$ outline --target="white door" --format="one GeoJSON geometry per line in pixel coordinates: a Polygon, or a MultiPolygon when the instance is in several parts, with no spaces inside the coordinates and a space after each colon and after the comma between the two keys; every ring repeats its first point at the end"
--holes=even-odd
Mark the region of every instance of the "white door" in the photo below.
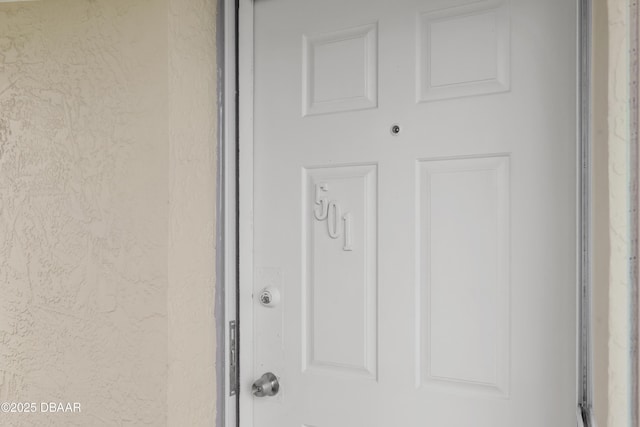
{"type": "MultiPolygon", "coordinates": [[[[241,368],[251,370],[255,379],[267,371],[278,376],[281,388],[275,397],[252,397],[253,411],[239,413],[246,427],[568,427],[576,425],[576,0],[262,0],[254,2],[253,261],[249,282],[252,287],[253,366],[241,368]],[[262,305],[258,297],[265,287],[273,295],[270,305],[262,305]]],[[[252,394],[245,383],[241,393],[252,394]]]]}

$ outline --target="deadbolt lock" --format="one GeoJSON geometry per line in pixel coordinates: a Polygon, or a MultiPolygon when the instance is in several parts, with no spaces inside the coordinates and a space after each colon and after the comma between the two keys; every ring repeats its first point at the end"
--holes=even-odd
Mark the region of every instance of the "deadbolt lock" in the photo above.
{"type": "Polygon", "coordinates": [[[267,287],[261,290],[258,298],[261,304],[266,307],[274,307],[279,304],[280,298],[280,294],[278,289],[271,287],[267,287]]]}

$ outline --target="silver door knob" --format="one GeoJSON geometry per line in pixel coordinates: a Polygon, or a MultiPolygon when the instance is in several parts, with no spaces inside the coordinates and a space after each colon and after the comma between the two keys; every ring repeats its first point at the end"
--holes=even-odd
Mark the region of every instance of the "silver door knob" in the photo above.
{"type": "Polygon", "coordinates": [[[278,393],[279,389],[279,383],[277,378],[272,372],[267,372],[254,382],[252,386],[252,391],[253,395],[257,397],[274,396],[278,393]]]}

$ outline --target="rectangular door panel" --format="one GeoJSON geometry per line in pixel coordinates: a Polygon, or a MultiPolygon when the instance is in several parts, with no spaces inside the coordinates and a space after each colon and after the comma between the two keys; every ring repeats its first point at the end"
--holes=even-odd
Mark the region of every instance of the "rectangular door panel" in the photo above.
{"type": "Polygon", "coordinates": [[[377,165],[357,165],[316,168],[305,168],[303,172],[304,190],[303,223],[306,230],[303,246],[304,262],[304,313],[303,366],[307,372],[321,371],[341,375],[357,375],[375,379],[377,362],[377,191],[377,165]]]}
{"type": "Polygon", "coordinates": [[[509,255],[509,158],[505,156],[459,158],[418,162],[418,184],[419,210],[417,218],[420,239],[416,262],[419,267],[418,291],[420,295],[419,323],[421,344],[421,382],[428,385],[445,385],[461,390],[482,390],[507,396],[509,364],[509,255]]]}
{"type": "Polygon", "coordinates": [[[377,23],[318,35],[304,35],[303,40],[303,115],[310,115],[371,108],[377,107],[377,23]]]}
{"type": "Polygon", "coordinates": [[[502,1],[484,1],[469,5],[424,13],[419,16],[418,65],[418,101],[428,101],[465,96],[504,92],[510,89],[510,24],[508,4],[502,1]]]}

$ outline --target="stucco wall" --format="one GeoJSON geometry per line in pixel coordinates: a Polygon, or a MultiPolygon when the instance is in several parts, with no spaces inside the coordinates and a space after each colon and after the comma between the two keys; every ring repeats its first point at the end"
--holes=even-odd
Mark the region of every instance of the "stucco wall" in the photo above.
{"type": "Polygon", "coordinates": [[[631,404],[629,391],[632,379],[630,368],[630,306],[629,251],[630,247],[629,210],[629,128],[629,35],[630,31],[629,10],[630,2],[626,0],[608,0],[609,28],[609,122],[609,159],[610,247],[611,251],[610,264],[609,321],[609,356],[608,427],[627,427],[631,425],[629,416],[631,404]]]}
{"type": "Polygon", "coordinates": [[[0,425],[56,425],[65,426],[164,425],[166,416],[167,308],[168,137],[167,132],[167,14],[164,2],[115,0],[85,1],[64,0],[0,5],[0,343],[0,401],[45,402],[80,402],[81,414],[0,414],[0,425]]]}
{"type": "Polygon", "coordinates": [[[600,427],[605,427],[608,415],[608,365],[609,305],[609,211],[608,166],[608,68],[609,64],[608,51],[608,25],[607,0],[593,0],[593,32],[592,36],[593,60],[592,78],[593,84],[593,120],[592,124],[593,140],[593,224],[594,231],[593,240],[593,326],[594,404],[597,421],[600,427]]]}
{"type": "Polygon", "coordinates": [[[169,95],[170,161],[169,168],[170,190],[168,322],[169,345],[168,400],[168,426],[214,426],[216,408],[214,299],[215,271],[216,155],[217,122],[216,63],[216,2],[211,0],[169,0],[169,95]]]}
{"type": "Polygon", "coordinates": [[[0,3],[0,401],[81,402],[81,414],[30,415],[0,414],[0,426],[86,426],[167,425],[213,425],[215,394],[212,319],[213,267],[215,104],[215,12],[211,2],[151,0],[62,0],[24,3],[0,3]]]}

